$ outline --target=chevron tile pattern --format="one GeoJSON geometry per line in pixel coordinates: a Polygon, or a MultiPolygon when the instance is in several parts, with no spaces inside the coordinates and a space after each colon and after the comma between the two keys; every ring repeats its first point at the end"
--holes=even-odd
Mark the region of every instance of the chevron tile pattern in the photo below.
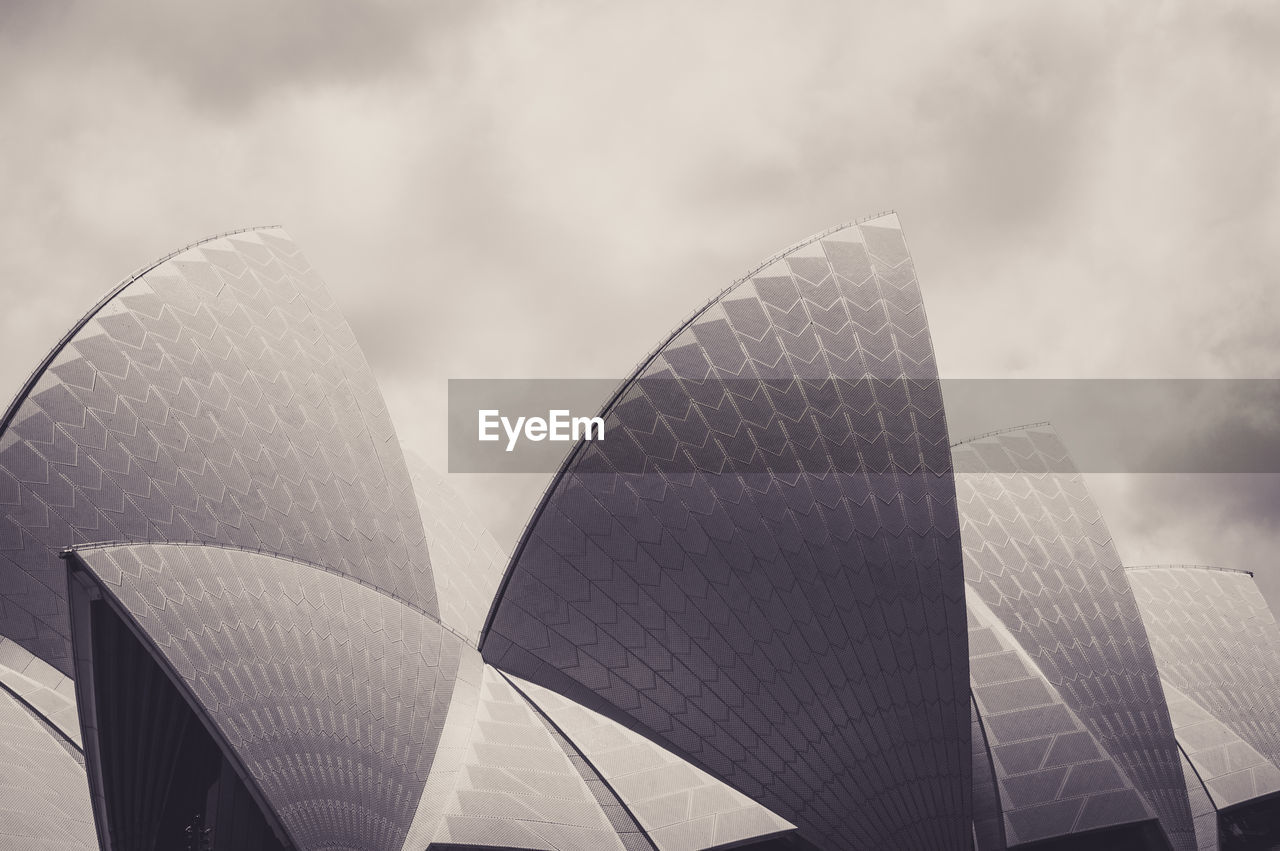
{"type": "Polygon", "coordinates": [[[465,644],[432,618],[372,588],[325,569],[263,554],[224,547],[162,544],[89,547],[76,552],[79,559],[161,653],[249,773],[300,850],[341,848],[356,851],[393,851],[401,847],[411,825],[448,712],[455,675],[465,644]]]}
{"type": "Polygon", "coordinates": [[[273,228],[233,234],[191,247],[128,281],[75,331],[10,410],[11,420],[0,435],[0,633],[70,675],[65,569],[55,554],[62,547],[102,541],[212,542],[291,555],[340,571],[435,612],[435,591],[416,502],[384,403],[356,341],[321,281],[284,232],[273,228]]]}
{"type": "Polygon", "coordinates": [[[1151,641],[1161,677],[1231,730],[1272,763],[1280,766],[1280,628],[1249,573],[1196,566],[1137,566],[1127,571],[1151,641]]]}
{"type": "Polygon", "coordinates": [[[441,824],[446,807],[452,803],[471,745],[471,735],[479,702],[486,667],[477,651],[464,643],[459,652],[459,662],[444,726],[437,741],[428,777],[403,846],[403,851],[421,851],[429,846],[441,824]]]}
{"type": "Polygon", "coordinates": [[[60,731],[68,739],[79,746],[81,735],[76,705],[74,681],[13,641],[0,637],[0,687],[14,694],[60,731]]]}
{"type": "Polygon", "coordinates": [[[453,794],[444,805],[443,818],[434,836],[434,844],[484,848],[544,849],[550,851],[628,851],[593,794],[540,715],[498,671],[484,667],[477,706],[453,794]]]}
{"type": "Polygon", "coordinates": [[[1203,834],[1202,848],[1217,848],[1217,811],[1280,792],[1280,676],[1280,629],[1248,572],[1193,565],[1132,566],[1127,572],[1152,643],[1178,742],[1182,749],[1193,806],[1202,797],[1213,815],[1211,831],[1200,823],[1209,817],[1197,815],[1197,835],[1203,834]]]}
{"type": "Polygon", "coordinates": [[[0,690],[0,848],[28,851],[96,851],[98,846],[84,769],[65,744],[61,744],[46,724],[7,692],[0,690]]]}
{"type": "MultiPolygon", "coordinates": [[[[552,737],[560,747],[585,783],[623,846],[628,851],[658,851],[654,841],[622,803],[612,788],[603,779],[593,766],[556,726],[548,721],[546,714],[538,709],[552,737]]],[[[512,678],[508,676],[507,681],[512,683],[512,678]]]]}
{"type": "Polygon", "coordinates": [[[971,590],[969,596],[969,637],[971,674],[975,704],[994,767],[1004,824],[1004,842],[1009,846],[1155,818],[1154,814],[1123,771],[1102,748],[987,605],[971,590]]]}
{"type": "Polygon", "coordinates": [[[535,684],[512,678],[516,686],[558,727],[631,812],[660,851],[702,851],[792,831],[795,826],[636,733],[535,684]]]}
{"type": "Polygon", "coordinates": [[[1178,751],[1146,630],[1105,523],[1060,440],[1050,427],[1044,425],[989,435],[953,447],[966,579],[974,597],[982,601],[1110,758],[1120,768],[1153,809],[1175,849],[1195,848],[1195,838],[1178,751]]]}
{"type": "Polygon", "coordinates": [[[1185,755],[1215,806],[1220,809],[1280,792],[1280,769],[1227,726],[1169,683],[1164,685],[1175,733],[1185,755]]]}
{"type": "Polygon", "coordinates": [[[481,646],[487,662],[583,704],[653,740],[787,820],[817,844],[949,848],[967,845],[971,765],[961,565],[947,435],[933,354],[914,270],[895,215],[825,233],[783,254],[731,288],[691,319],[640,368],[605,411],[607,441],[579,446],[517,550],[493,623],[481,646]]]}
{"type": "Polygon", "coordinates": [[[425,529],[426,541],[430,554],[441,621],[476,646],[509,558],[488,530],[441,476],[410,451],[406,450],[405,457],[425,529]]]}
{"type": "Polygon", "coordinates": [[[403,849],[413,851],[440,846],[452,847],[472,845],[538,849],[578,849],[621,846],[626,851],[654,851],[654,846],[602,785],[588,768],[584,775],[580,754],[539,717],[539,713],[495,669],[484,665],[477,651],[464,646],[445,727],[438,742],[429,777],[403,849]],[[486,798],[501,801],[501,811],[521,813],[512,825],[488,816],[486,798]],[[605,824],[615,833],[616,843],[600,832],[605,824]],[[585,785],[573,783],[574,775],[585,785]]]}
{"type": "MultiPolygon", "coordinates": [[[[1174,566],[1124,570],[1097,508],[1052,428],[1036,425],[950,445],[921,294],[898,220],[892,214],[825,232],[772,258],[697,313],[646,359],[605,408],[607,441],[576,446],[510,558],[438,474],[403,453],[365,359],[323,285],[281,229],[229,233],[184,249],[121,284],[56,347],[0,420],[0,848],[60,850],[97,847],[72,674],[73,650],[96,666],[81,625],[102,626],[99,590],[144,641],[126,641],[135,661],[152,652],[180,687],[164,699],[191,704],[250,787],[249,795],[299,851],[411,851],[502,848],[535,851],[707,851],[735,846],[994,850],[1062,839],[1169,840],[1173,849],[1217,849],[1219,812],[1280,793],[1280,630],[1246,573],[1174,566]],[[68,563],[75,572],[76,648],[70,646],[68,563]]],[[[1230,826],[1253,830],[1268,817],[1242,806],[1230,826]]]]}

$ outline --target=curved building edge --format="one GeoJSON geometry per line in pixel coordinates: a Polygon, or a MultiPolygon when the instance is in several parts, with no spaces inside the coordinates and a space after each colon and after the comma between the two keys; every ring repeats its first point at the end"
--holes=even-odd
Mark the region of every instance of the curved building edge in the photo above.
{"type": "Polygon", "coordinates": [[[1174,729],[1148,631],[1107,524],[1057,431],[1047,422],[991,431],[953,446],[968,588],[985,601],[1034,666],[1094,737],[1097,745],[1156,814],[1160,831],[1176,850],[1195,847],[1194,828],[1174,729]],[[1088,618],[1095,610],[1107,616],[1088,618]]]}
{"type": "Polygon", "coordinates": [[[1125,565],[1126,571],[1172,570],[1196,570],[1212,572],[1219,572],[1233,574],[1243,574],[1256,579],[1254,572],[1248,570],[1203,564],[1195,564],[1170,563],[1166,564],[1125,565]]]}
{"type": "MultiPolygon", "coordinates": [[[[862,658],[853,667],[872,665],[871,669],[883,671],[886,665],[890,667],[896,662],[902,671],[911,671],[910,675],[905,674],[893,683],[882,682],[873,675],[869,684],[855,688],[847,685],[839,673],[824,672],[837,680],[836,697],[831,698],[837,703],[872,702],[883,699],[886,703],[917,704],[928,707],[918,713],[905,711],[898,717],[903,728],[894,727],[894,735],[903,738],[904,752],[910,756],[895,768],[884,769],[878,765],[871,767],[872,760],[859,761],[868,763],[847,776],[842,776],[839,791],[835,786],[817,781],[831,795],[847,795],[851,801],[862,800],[868,803],[868,807],[835,808],[841,811],[840,819],[852,819],[857,822],[857,829],[865,832],[867,842],[874,835],[892,835],[894,831],[916,831],[920,842],[926,845],[933,843],[943,846],[957,840],[952,837],[953,831],[942,823],[949,819],[963,820],[967,825],[969,801],[968,775],[971,763],[967,742],[970,730],[967,683],[968,656],[963,651],[963,582],[961,576],[958,547],[959,541],[955,519],[954,492],[951,482],[951,458],[946,449],[945,416],[937,386],[937,371],[919,286],[914,267],[896,216],[888,217],[874,217],[857,226],[845,225],[798,243],[799,248],[791,248],[759,265],[755,277],[748,275],[697,312],[659,346],[641,365],[605,405],[602,414],[607,416],[613,413],[630,388],[643,378],[643,373],[661,368],[673,378],[683,382],[687,378],[672,355],[678,353],[677,345],[699,354],[689,354],[690,359],[697,358],[698,366],[689,368],[701,374],[704,360],[710,375],[719,376],[716,380],[722,380],[732,374],[737,374],[741,366],[725,366],[716,353],[741,364],[752,364],[746,374],[750,376],[804,379],[819,381],[825,376],[852,384],[859,380],[880,378],[885,381],[889,370],[896,375],[912,376],[913,368],[919,370],[920,396],[916,398],[915,387],[907,400],[890,409],[893,398],[874,399],[873,404],[897,417],[906,417],[906,410],[909,406],[914,418],[917,407],[923,405],[922,421],[928,425],[901,425],[885,426],[881,420],[878,426],[882,441],[886,430],[897,440],[911,447],[908,451],[897,455],[859,455],[859,473],[841,478],[862,481],[859,477],[869,474],[874,479],[889,468],[912,480],[910,492],[906,484],[901,485],[904,495],[909,496],[911,506],[933,506],[928,522],[923,519],[924,508],[920,508],[908,519],[905,515],[891,518],[885,526],[876,515],[873,529],[870,507],[864,510],[865,498],[856,498],[852,493],[842,496],[831,511],[840,517],[829,520],[817,506],[817,501],[809,494],[804,505],[786,509],[792,522],[801,517],[812,525],[808,532],[815,540],[800,542],[789,530],[782,532],[771,529],[765,518],[763,505],[744,497],[738,513],[728,510],[730,497],[721,495],[708,485],[708,481],[719,478],[727,482],[747,474],[735,471],[734,463],[741,463],[730,458],[722,446],[714,451],[722,453],[727,468],[721,467],[727,474],[718,478],[714,472],[699,472],[695,474],[699,499],[706,490],[707,511],[718,511],[715,522],[720,524],[713,532],[725,532],[725,527],[751,529],[763,546],[765,538],[782,543],[782,551],[777,546],[742,555],[751,555],[753,565],[758,560],[763,578],[766,565],[781,557],[780,552],[789,552],[793,545],[809,552],[809,556],[825,565],[829,557],[856,545],[854,535],[877,539],[875,546],[894,553],[894,558],[919,560],[921,567],[916,582],[927,588],[918,598],[915,582],[904,583],[909,587],[902,592],[905,599],[909,593],[912,607],[910,634],[913,638],[902,646],[914,649],[917,657],[912,659],[912,650],[905,650],[907,661],[903,662],[903,651],[879,646],[884,642],[874,639],[861,649],[862,658]],[[760,289],[759,293],[753,292],[743,303],[755,302],[754,313],[746,318],[750,320],[738,328],[731,316],[721,317],[711,313],[720,303],[732,304],[725,298],[749,280],[760,289]],[[749,336],[758,343],[761,332],[765,332],[771,348],[778,348],[778,361],[760,359],[765,357],[744,342],[746,330],[758,326],[758,330],[749,336]],[[795,347],[784,343],[784,332],[797,339],[801,325],[805,334],[815,337],[811,345],[817,348],[818,355],[800,354],[795,347]],[[701,316],[725,326],[723,330],[714,331],[716,341],[725,341],[719,349],[698,334],[698,321],[701,316]],[[926,666],[919,675],[930,680],[924,688],[930,699],[921,701],[919,695],[923,683],[916,683],[917,670],[914,665],[917,658],[936,659],[936,667],[928,667],[934,663],[919,663],[926,666]],[[838,235],[843,231],[851,233],[844,239],[833,237],[830,242],[852,245],[857,244],[856,254],[836,253],[823,237],[838,235]],[[935,766],[917,751],[936,746],[940,747],[935,753],[946,753],[948,759],[945,765],[935,766]],[[917,635],[920,624],[934,621],[932,634],[922,652],[914,643],[924,642],[923,633],[917,635]],[[940,735],[945,730],[948,741],[957,743],[956,754],[952,754],[948,745],[937,745],[930,737],[940,735]],[[833,348],[823,334],[847,334],[848,342],[833,348]],[[918,801],[902,802],[894,799],[895,795],[906,796],[915,792],[913,783],[921,783],[918,801]],[[907,819],[905,823],[900,823],[901,816],[893,813],[913,812],[917,805],[923,809],[920,819],[907,819]],[[857,689],[887,690],[886,694],[871,698],[857,689]],[[869,662],[879,652],[885,653],[890,661],[883,663],[869,662]],[[785,261],[790,261],[789,267],[780,268],[776,275],[767,274],[771,266],[779,266],[785,261]],[[918,550],[907,553],[908,540],[922,542],[918,550]],[[832,311],[830,323],[822,323],[819,311],[832,311]],[[809,253],[805,248],[821,241],[824,248],[809,253]],[[835,290],[818,296],[819,286],[835,290]],[[681,341],[686,334],[690,334],[687,346],[682,346],[681,341]],[[930,608],[928,613],[914,611],[918,607],[930,608]],[[660,360],[665,354],[672,359],[670,364],[660,360]],[[922,718],[925,714],[929,715],[930,723],[925,725],[922,718]],[[874,324],[868,323],[864,316],[874,316],[874,324]],[[777,286],[776,290],[765,290],[766,284],[777,286]],[[911,685],[905,686],[901,684],[903,679],[910,679],[911,685]],[[801,365],[808,365],[812,371],[801,369],[801,365]],[[944,633],[952,641],[940,638],[944,633]],[[923,837],[932,830],[929,840],[923,837]],[[864,313],[853,312],[855,307],[864,313]],[[953,755],[955,766],[950,764],[953,755]],[[882,367],[877,374],[876,366],[882,367]],[[792,256],[799,251],[801,256],[792,256]],[[722,514],[725,522],[720,523],[722,514]]],[[[601,689],[605,686],[587,683],[583,678],[575,679],[558,666],[561,662],[548,658],[541,660],[550,664],[535,663],[530,653],[523,651],[519,661],[515,658],[520,642],[514,642],[501,632],[507,604],[511,603],[513,612],[520,602],[513,601],[512,592],[516,581],[527,569],[529,577],[536,577],[544,568],[552,574],[556,572],[548,560],[563,559],[566,571],[580,571],[585,568],[567,555],[558,556],[551,550],[545,549],[534,552],[531,548],[532,541],[541,533],[547,533],[543,521],[555,528],[551,518],[552,510],[560,501],[561,493],[572,480],[579,459],[586,456],[583,449],[584,444],[579,443],[565,460],[555,478],[544,493],[537,509],[521,536],[521,544],[508,563],[502,588],[491,609],[487,621],[483,647],[486,651],[493,650],[493,655],[485,657],[488,661],[507,672],[532,679],[638,732],[660,745],[670,749],[703,768],[709,768],[711,774],[733,786],[741,783],[740,790],[754,795],[762,789],[771,788],[764,779],[767,769],[763,767],[766,762],[786,763],[791,743],[776,729],[758,735],[762,742],[768,741],[768,745],[761,745],[762,756],[757,756],[749,745],[743,759],[730,758],[726,755],[744,747],[737,737],[745,738],[757,734],[752,728],[754,719],[768,713],[762,710],[773,697],[771,690],[775,684],[768,675],[758,672],[754,675],[769,681],[768,686],[751,692],[743,707],[728,709],[728,714],[735,717],[724,722],[714,713],[720,710],[718,706],[711,706],[711,716],[695,701],[690,701],[688,713],[691,724],[716,727],[715,733],[705,733],[701,741],[706,746],[701,748],[691,745],[692,740],[685,722],[681,721],[670,727],[662,726],[665,716],[658,717],[661,713],[669,712],[681,717],[687,711],[683,708],[671,709],[664,707],[648,710],[650,718],[642,722],[620,703],[614,703],[601,689]],[[489,640],[495,630],[503,640],[489,640]],[[738,732],[728,732],[728,726],[738,725],[738,732]],[[724,738],[717,744],[712,742],[715,737],[724,738]],[[540,673],[532,674],[534,663],[540,673]],[[777,755],[770,748],[778,748],[777,755]],[[748,720],[735,720],[740,716],[748,720]]],[[[839,428],[832,427],[832,434],[822,433],[818,435],[822,448],[817,452],[827,452],[826,441],[851,454],[855,443],[854,434],[861,435],[863,430],[876,431],[877,416],[860,411],[856,414],[845,412],[853,409],[852,403],[838,394],[832,394],[832,400],[811,401],[801,393],[799,398],[785,405],[771,399],[761,403],[767,406],[767,422],[780,422],[782,416],[802,416],[791,408],[802,409],[806,423],[810,414],[821,414],[831,418],[833,409],[839,413],[839,428]]],[[[871,587],[871,570],[887,570],[887,557],[880,557],[880,561],[874,562],[871,556],[856,557],[850,550],[849,557],[867,560],[866,571],[840,571],[831,565],[831,575],[823,577],[815,574],[812,580],[815,588],[833,582],[840,587],[841,600],[847,596],[845,585],[857,585],[861,593],[855,593],[847,599],[862,599],[868,601],[879,596],[880,592],[871,587]]],[[[691,648],[683,645],[677,652],[675,669],[663,667],[657,679],[662,681],[656,688],[665,688],[680,692],[679,680],[687,675],[688,671],[704,669],[703,657],[707,656],[706,649],[695,640],[691,648]]],[[[815,625],[821,623],[826,628],[835,627],[833,642],[841,646],[857,632],[843,623],[844,611],[828,611],[824,607],[819,614],[806,612],[801,619],[812,617],[815,625]]],[[[656,556],[661,560],[683,556],[692,559],[690,574],[700,574],[699,558],[694,552],[681,550],[683,544],[673,541],[670,552],[656,556]]],[[[734,680],[735,660],[718,660],[722,673],[719,679],[727,690],[740,687],[734,680]]],[[[781,807],[772,803],[767,794],[764,803],[780,815],[799,825],[798,817],[791,812],[799,807],[788,804],[781,807]]],[[[632,556],[628,554],[614,568],[612,575],[627,583],[634,581],[626,576],[632,556]]],[[[609,594],[602,591],[601,606],[616,606],[621,610],[636,603],[629,597],[616,604],[609,594]]],[[[678,624],[685,610],[675,602],[666,606],[673,621],[673,630],[683,629],[678,624]]],[[[652,684],[626,684],[617,684],[616,692],[631,697],[629,689],[639,690],[655,688],[652,684]]],[[[821,772],[809,770],[816,767],[806,764],[797,770],[798,776],[813,782],[821,772]]],[[[820,804],[812,807],[811,817],[826,820],[834,810],[820,804]],[[823,812],[821,817],[812,814],[823,812]]],[[[865,746],[876,755],[876,759],[882,758],[881,750],[890,749],[889,739],[882,739],[873,746],[865,746]]],[[[654,654],[671,652],[661,646],[665,641],[661,634],[655,634],[649,642],[654,648],[654,654]]],[[[608,645],[610,654],[617,643],[607,627],[602,630],[601,646],[608,645]]],[[[693,603],[693,609],[722,605],[717,591],[716,597],[693,603]]],[[[574,622],[582,621],[584,625],[593,621],[599,624],[603,615],[581,614],[574,616],[574,622]]],[[[685,511],[677,494],[666,503],[673,511],[685,511]]],[[[589,669],[594,673],[599,664],[597,659],[585,661],[579,671],[589,669]]],[[[855,486],[824,481],[828,488],[842,491],[855,486]]],[[[713,634],[706,646],[720,647],[721,634],[713,634]]],[[[705,560],[708,571],[718,570],[716,557],[705,560]]],[[[741,655],[745,660],[752,652],[752,642],[748,641],[741,655]]],[[[642,498],[661,505],[662,497],[651,494],[642,498]]],[[[620,539],[623,534],[633,534],[625,524],[617,526],[620,539]]],[[[664,526],[669,520],[655,512],[657,526],[664,526]]],[[[631,511],[630,507],[604,508],[605,514],[615,511],[631,511]]],[[[743,415],[730,407],[728,417],[741,419],[743,415]]],[[[633,477],[633,472],[619,473],[615,468],[614,476],[633,477]]],[[[833,714],[851,711],[846,705],[837,710],[832,708],[833,714]]],[[[782,798],[800,796],[789,791],[780,793],[782,798]]],[[[856,839],[851,826],[844,839],[856,839]]],[[[823,736],[836,734],[819,725],[823,736]]],[[[696,618],[703,613],[691,610],[688,617],[696,618]]],[[[737,627],[731,623],[725,635],[730,635],[737,627]]],[[[658,476],[651,476],[655,486],[663,480],[658,476]]],[[[840,725],[840,736],[847,735],[849,730],[840,725]]],[[[875,609],[879,602],[873,604],[867,601],[862,604],[875,609]]],[[[715,428],[705,423],[700,423],[698,428],[715,428]]],[[[642,512],[657,511],[648,507],[641,507],[642,512]]],[[[850,674],[850,681],[859,680],[858,675],[850,674]]],[[[642,457],[650,457],[642,447],[640,453],[642,457]]],[[[779,495],[769,494],[769,500],[776,500],[779,495]]],[[[699,404],[697,397],[689,397],[694,404],[699,404]]],[[[816,675],[816,682],[823,682],[823,676],[816,675]]],[[[606,675],[602,669],[596,682],[606,675]]],[[[578,547],[577,542],[565,544],[570,547],[578,547]]],[[[550,655],[558,652],[554,648],[547,650],[550,655]]],[[[595,472],[583,472],[589,479],[595,472]]],[[[707,697],[708,706],[716,698],[707,697]]],[[[744,539],[738,539],[738,544],[745,546],[744,539]]],[[[574,531],[572,536],[579,536],[584,533],[574,531]]],[[[648,700],[648,694],[643,694],[641,700],[648,700]]],[[[739,568],[739,572],[746,574],[746,568],[739,568]]],[[[512,618],[524,617],[514,612],[512,618]]],[[[588,485],[582,494],[590,493],[588,485]]],[[[576,497],[565,495],[566,501],[576,497]]],[[[642,666],[657,663],[641,662],[642,666]]],[[[802,594],[809,595],[811,590],[805,590],[802,594]]],[[[812,829],[802,825],[800,830],[812,829]]],[[[861,711],[869,711],[864,704],[861,711]]],[[[730,640],[727,646],[736,646],[730,640]]],[[[760,638],[761,644],[769,639],[760,638]]],[[[779,562],[778,570],[784,570],[779,562]]],[[[834,457],[828,452],[827,459],[834,457]]],[[[588,648],[586,652],[591,653],[593,648],[588,648]]],[[[808,484],[799,487],[802,491],[808,484]]],[[[791,483],[786,487],[797,487],[791,483]]],[[[626,618],[635,617],[627,613],[626,618]]],[[[752,670],[747,666],[743,671],[752,670]]],[[[614,678],[610,675],[611,685],[614,678]]]]}
{"type": "Polygon", "coordinates": [[[16,394],[0,419],[0,437],[4,434],[13,418],[47,369],[74,338],[89,322],[128,287],[156,268],[190,250],[226,237],[245,233],[283,229],[282,225],[275,224],[235,229],[211,235],[191,243],[166,255],[140,268],[110,289],[92,308],[76,321],[41,361],[16,394]]]}
{"type": "Polygon", "coordinates": [[[15,579],[3,592],[13,605],[2,632],[70,675],[65,582],[54,565],[60,548],[104,539],[165,540],[250,545],[269,553],[326,562],[429,611],[436,605],[421,520],[388,411],[367,360],[332,294],[283,227],[273,225],[227,231],[193,242],[142,268],[115,286],[66,333],[21,387],[0,424],[7,497],[4,514],[5,566],[15,579]],[[370,475],[352,476],[349,467],[370,461],[370,475]]]}
{"type": "MultiPolygon", "coordinates": [[[[674,341],[695,322],[758,273],[791,254],[833,234],[890,217],[898,221],[896,212],[890,209],[856,220],[852,220],[829,227],[770,255],[712,297],[666,335],[614,390],[601,406],[598,415],[602,417],[617,404],[629,388],[662,353],[674,341]]],[[[479,648],[483,651],[484,644],[514,569],[534,530],[537,521],[578,455],[588,443],[584,439],[573,445],[549,481],[532,512],[512,550],[480,633],[479,648]]]]}

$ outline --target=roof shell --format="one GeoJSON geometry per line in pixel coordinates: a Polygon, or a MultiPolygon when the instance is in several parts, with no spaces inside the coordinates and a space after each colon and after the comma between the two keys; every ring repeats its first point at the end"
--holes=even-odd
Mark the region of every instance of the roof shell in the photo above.
{"type": "Polygon", "coordinates": [[[435,613],[435,590],[418,510],[391,423],[369,367],[327,289],[286,234],[276,227],[230,233],[188,247],[122,282],[67,334],[28,381],[0,423],[0,633],[69,675],[71,671],[65,570],[56,555],[64,547],[109,541],[166,541],[214,543],[295,556],[350,575],[435,613]]]}
{"type": "Polygon", "coordinates": [[[71,558],[91,575],[179,683],[193,709],[210,721],[228,755],[237,762],[300,851],[339,847],[356,851],[398,851],[407,835],[430,770],[445,721],[463,643],[431,617],[351,578],[301,562],[233,548],[201,545],[145,544],[92,546],[76,550],[71,558]]]}
{"type": "Polygon", "coordinates": [[[604,410],[608,440],[575,448],[518,543],[481,644],[486,660],[630,727],[768,807],[818,843],[911,841],[922,847],[948,847],[969,834],[969,726],[962,589],[945,417],[920,291],[897,217],[889,215],[827,231],[767,261],[680,327],[614,396],[604,410]]]}
{"type": "Polygon", "coordinates": [[[43,851],[92,851],[98,848],[84,766],[75,750],[59,740],[59,735],[40,717],[8,692],[0,690],[0,791],[0,847],[12,849],[39,849],[43,851]]]}
{"type": "Polygon", "coordinates": [[[1161,825],[1175,848],[1194,848],[1195,834],[1173,730],[1148,636],[1108,528],[1063,443],[1049,424],[1043,424],[984,435],[953,447],[966,582],[1035,663],[1040,672],[1158,814],[1161,825]]]}
{"type": "Polygon", "coordinates": [[[1248,572],[1192,566],[1145,566],[1127,571],[1149,636],[1162,679],[1274,766],[1280,766],[1280,627],[1248,572]]]}

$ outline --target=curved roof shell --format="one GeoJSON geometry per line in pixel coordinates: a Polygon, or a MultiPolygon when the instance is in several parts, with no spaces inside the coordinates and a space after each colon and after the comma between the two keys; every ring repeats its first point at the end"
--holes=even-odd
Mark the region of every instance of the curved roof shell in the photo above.
{"type": "Polygon", "coordinates": [[[512,677],[513,683],[568,740],[642,828],[658,851],[695,851],[739,845],[745,842],[791,832],[795,826],[642,736],[547,689],[512,677]]]}
{"type": "Polygon", "coordinates": [[[407,835],[430,770],[449,706],[463,642],[432,618],[372,588],[313,565],[259,553],[217,546],[147,544],[92,546],[76,550],[73,558],[90,574],[185,689],[193,708],[210,721],[226,750],[233,755],[299,850],[339,847],[359,851],[395,851],[407,835]]]}
{"type": "Polygon", "coordinates": [[[77,750],[60,740],[60,736],[45,719],[7,691],[0,690],[0,847],[8,849],[36,849],[43,851],[91,851],[98,847],[83,761],[77,750]]]}
{"type": "Polygon", "coordinates": [[[1154,813],[1126,774],[1066,703],[1006,627],[971,588],[969,595],[971,673],[975,710],[990,757],[1003,824],[998,841],[984,835],[980,848],[999,848],[1154,819],[1154,813]]]}
{"type": "Polygon", "coordinates": [[[1038,668],[1041,675],[1153,808],[1174,849],[1195,847],[1195,837],[1177,745],[1152,651],[1134,596],[1103,518],[1057,434],[1046,424],[991,434],[953,446],[966,582],[1038,668]]]}
{"type": "Polygon", "coordinates": [[[75,689],[73,680],[13,641],[0,637],[0,688],[13,695],[53,726],[64,739],[79,747],[81,735],[76,707],[75,689]]]}
{"type": "Polygon", "coordinates": [[[57,560],[58,549],[97,542],[158,541],[215,543],[293,556],[345,573],[434,614],[435,590],[420,519],[398,443],[374,379],[352,333],[320,279],[282,229],[265,228],[220,236],[182,250],[121,283],[75,327],[42,364],[0,420],[0,633],[69,675],[71,671],[65,568],[57,560]]]}
{"type": "Polygon", "coordinates": [[[897,218],[892,214],[826,232],[773,258],[702,309],[647,359],[605,407],[606,441],[577,445],[518,543],[481,646],[487,661],[626,725],[766,806],[816,844],[950,848],[968,843],[970,779],[968,676],[958,529],[942,400],[918,282],[897,218]]]}
{"type": "Polygon", "coordinates": [[[452,785],[443,796],[431,841],[447,847],[554,849],[562,851],[627,851],[627,847],[588,783],[544,718],[501,673],[486,665],[480,673],[470,715],[459,718],[458,732],[462,734],[452,785]]]}
{"type": "Polygon", "coordinates": [[[1249,572],[1193,565],[1154,565],[1129,568],[1128,572],[1164,684],[1177,737],[1218,810],[1280,791],[1280,628],[1249,572]]]}

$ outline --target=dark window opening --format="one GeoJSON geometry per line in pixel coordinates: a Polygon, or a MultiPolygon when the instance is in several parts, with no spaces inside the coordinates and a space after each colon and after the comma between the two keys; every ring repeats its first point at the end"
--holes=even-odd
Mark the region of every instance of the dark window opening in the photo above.
{"type": "Polygon", "coordinates": [[[1219,812],[1218,820],[1219,832],[1219,846],[1222,851],[1269,851],[1280,846],[1280,794],[1245,803],[1219,812]]]}
{"type": "Polygon", "coordinates": [[[1139,823],[1082,832],[1018,846],[1019,851],[1166,851],[1169,847],[1164,835],[1155,822],[1148,821],[1139,823]]]}
{"type": "Polygon", "coordinates": [[[107,827],[113,851],[288,851],[276,838],[251,794],[189,705],[145,647],[106,602],[99,600],[90,603],[94,694],[98,723],[97,746],[103,780],[107,827]]]}

